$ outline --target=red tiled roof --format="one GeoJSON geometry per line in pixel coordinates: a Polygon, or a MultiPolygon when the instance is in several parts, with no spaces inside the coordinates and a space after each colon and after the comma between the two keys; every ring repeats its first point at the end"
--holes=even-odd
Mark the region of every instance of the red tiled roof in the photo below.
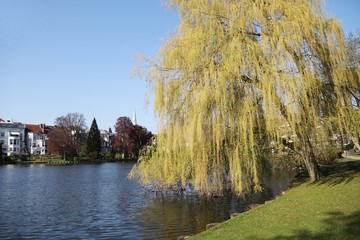
{"type": "Polygon", "coordinates": [[[40,126],[41,125],[31,124],[25,124],[25,128],[29,131],[31,132],[35,132],[37,133],[42,132],[42,130],[40,126]]]}

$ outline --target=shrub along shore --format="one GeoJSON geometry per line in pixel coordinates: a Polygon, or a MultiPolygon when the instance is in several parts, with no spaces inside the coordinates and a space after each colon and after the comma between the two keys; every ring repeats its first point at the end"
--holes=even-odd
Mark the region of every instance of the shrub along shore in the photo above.
{"type": "Polygon", "coordinates": [[[275,199],[250,211],[242,213],[237,216],[191,238],[192,239],[256,239],[349,239],[360,239],[360,154],[355,157],[346,158],[334,164],[320,167],[324,177],[319,181],[312,184],[306,174],[300,175],[295,181],[293,187],[282,196],[275,199]]]}
{"type": "Polygon", "coordinates": [[[135,158],[121,158],[109,157],[106,155],[100,158],[78,157],[65,157],[54,155],[49,155],[29,156],[25,155],[21,156],[16,155],[8,157],[2,160],[0,160],[0,164],[19,164],[23,165],[32,164],[36,164],[59,165],[68,165],[79,164],[94,163],[117,162],[135,162],[138,160],[135,158]]]}

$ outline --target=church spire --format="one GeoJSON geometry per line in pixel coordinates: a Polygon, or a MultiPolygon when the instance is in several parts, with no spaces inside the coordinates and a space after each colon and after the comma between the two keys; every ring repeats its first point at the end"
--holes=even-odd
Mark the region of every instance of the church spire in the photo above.
{"type": "Polygon", "coordinates": [[[133,125],[137,125],[136,111],[134,111],[132,121],[133,125]]]}

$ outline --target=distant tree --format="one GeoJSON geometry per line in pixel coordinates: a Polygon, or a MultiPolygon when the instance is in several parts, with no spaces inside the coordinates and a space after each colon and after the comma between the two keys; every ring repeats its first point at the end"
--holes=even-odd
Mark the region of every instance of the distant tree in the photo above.
{"type": "MultiPolygon", "coordinates": [[[[360,58],[360,29],[357,29],[355,33],[350,32],[346,40],[346,50],[349,61],[349,65],[351,73],[353,77],[359,80],[359,76],[360,58]]],[[[353,102],[353,106],[354,113],[352,114],[356,114],[360,108],[360,87],[348,85],[347,89],[351,94],[353,99],[352,104],[353,102]]],[[[360,132],[359,125],[360,127],[360,122],[356,123],[354,122],[351,126],[349,136],[353,142],[355,144],[356,148],[360,150],[360,132]]]]}
{"type": "Polygon", "coordinates": [[[75,155],[76,152],[74,148],[70,145],[71,141],[71,138],[64,127],[59,126],[55,126],[49,133],[48,135],[49,139],[48,144],[49,142],[48,150],[50,154],[54,154],[65,155],[69,156],[70,155],[75,155]]]}
{"type": "Polygon", "coordinates": [[[100,153],[101,149],[101,140],[100,131],[98,128],[97,123],[95,118],[94,118],[89,132],[87,138],[86,151],[88,154],[93,153],[100,153]]]}
{"type": "Polygon", "coordinates": [[[357,29],[355,33],[354,32],[350,32],[346,39],[346,50],[349,60],[350,67],[359,67],[360,65],[360,29],[357,29]]]}
{"type": "Polygon", "coordinates": [[[127,117],[119,117],[114,127],[115,127],[115,131],[116,133],[113,140],[113,148],[114,148],[116,152],[122,153],[126,157],[130,156],[130,154],[134,151],[135,147],[135,143],[132,138],[133,134],[133,125],[131,120],[127,117]]]}
{"type": "Polygon", "coordinates": [[[55,126],[49,133],[49,153],[56,153],[60,155],[64,154],[68,155],[73,156],[77,155],[86,142],[86,130],[87,128],[85,123],[85,119],[83,114],[77,113],[70,113],[65,116],[58,117],[54,122],[55,126]]]}
{"type": "Polygon", "coordinates": [[[113,139],[113,147],[117,153],[122,153],[126,157],[138,157],[139,150],[142,146],[147,144],[152,136],[152,133],[147,130],[146,128],[139,125],[133,125],[132,121],[127,117],[119,117],[115,125],[115,131],[116,133],[113,139]]]}
{"type": "Polygon", "coordinates": [[[151,137],[152,139],[153,134],[144,127],[139,125],[134,125],[133,127],[134,133],[134,137],[136,144],[135,150],[134,152],[134,156],[137,157],[139,156],[139,152],[142,147],[149,144],[151,137]]]}

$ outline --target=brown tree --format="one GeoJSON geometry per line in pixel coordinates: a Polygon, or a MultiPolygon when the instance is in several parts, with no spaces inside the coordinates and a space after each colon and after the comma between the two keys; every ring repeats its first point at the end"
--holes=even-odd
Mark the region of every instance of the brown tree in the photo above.
{"type": "Polygon", "coordinates": [[[58,117],[55,121],[55,126],[49,134],[49,153],[55,153],[61,155],[68,155],[73,156],[78,155],[81,149],[86,143],[86,130],[87,128],[85,123],[85,119],[83,114],[77,113],[70,113],[65,116],[58,117]]]}
{"type": "MultiPolygon", "coordinates": [[[[352,76],[359,81],[359,73],[358,75],[360,64],[360,29],[357,29],[356,33],[350,32],[346,40],[346,50],[349,61],[349,67],[351,71],[352,76]]],[[[357,86],[353,87],[351,86],[347,86],[347,89],[350,93],[352,97],[352,109],[360,109],[360,88],[357,86]]],[[[353,142],[355,144],[356,148],[360,150],[360,133],[359,135],[360,130],[355,128],[360,124],[354,122],[352,127],[356,129],[350,128],[348,135],[353,142]]]]}
{"type": "Polygon", "coordinates": [[[133,157],[137,158],[140,148],[148,143],[152,135],[146,128],[139,125],[133,125],[132,121],[127,117],[119,117],[115,125],[115,129],[116,133],[113,140],[113,147],[115,151],[121,153],[126,157],[133,157]]]}
{"type": "Polygon", "coordinates": [[[357,29],[355,33],[351,31],[346,39],[346,51],[349,59],[349,63],[351,67],[359,67],[360,65],[360,29],[357,29]]]}
{"type": "Polygon", "coordinates": [[[133,128],[134,138],[136,145],[134,153],[134,154],[137,158],[139,156],[139,152],[142,147],[149,144],[151,137],[152,139],[153,134],[144,127],[139,125],[134,125],[133,128]]]}
{"type": "Polygon", "coordinates": [[[113,140],[113,147],[115,151],[121,153],[125,156],[129,156],[131,152],[133,152],[135,145],[131,138],[133,129],[133,125],[129,117],[119,117],[114,127],[115,127],[115,131],[116,133],[113,140]]]}

